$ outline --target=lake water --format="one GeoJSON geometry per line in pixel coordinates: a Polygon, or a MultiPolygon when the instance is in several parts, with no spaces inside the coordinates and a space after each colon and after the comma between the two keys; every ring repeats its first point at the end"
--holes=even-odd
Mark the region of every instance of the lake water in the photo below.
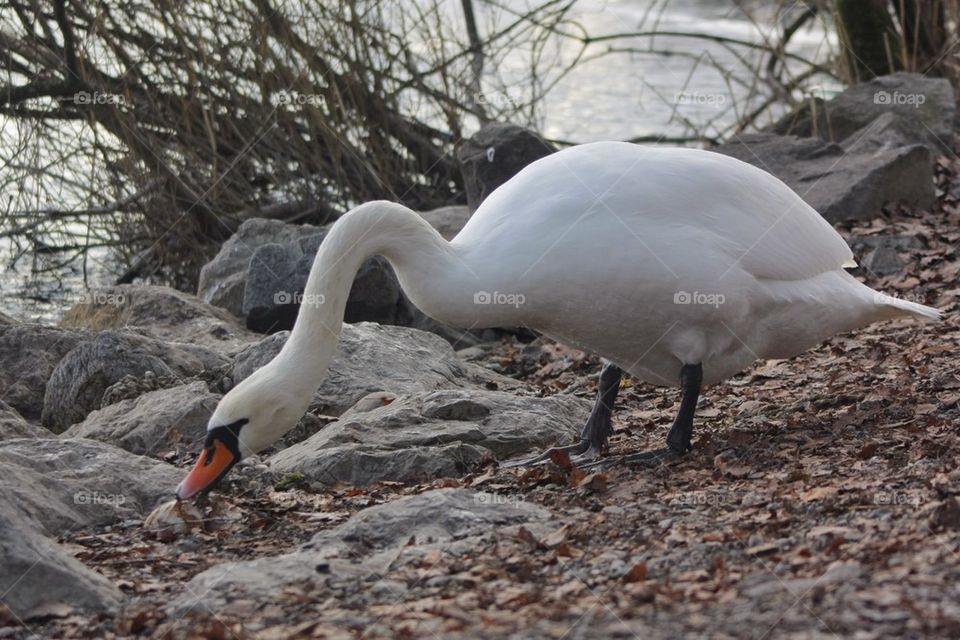
{"type": "MultiPolygon", "coordinates": [[[[547,97],[541,114],[543,131],[548,138],[579,142],[656,135],[683,137],[701,134],[713,137],[730,125],[747,107],[749,91],[716,69],[717,65],[739,77],[750,78],[749,71],[733,52],[718,42],[672,36],[658,36],[654,39],[638,37],[616,41],[617,46],[673,52],[670,56],[633,52],[604,57],[586,64],[566,76],[547,97]]],[[[581,0],[571,16],[592,35],[642,31],[697,32],[754,42],[773,37],[775,18],[766,2],[735,3],[717,0],[673,0],[650,3],[633,0],[581,0]]],[[[79,264],[33,275],[30,258],[20,258],[15,269],[7,269],[12,249],[0,239],[0,311],[24,320],[53,322],[85,291],[85,282],[93,286],[110,284],[119,271],[106,252],[91,252],[83,269],[79,264]]],[[[789,50],[810,59],[824,60],[836,45],[822,25],[817,21],[794,36],[789,50]]],[[[576,47],[564,46],[559,55],[568,59],[575,55],[576,47]]],[[[512,99],[509,90],[486,99],[512,99]]],[[[588,53],[598,53],[605,45],[592,45],[588,53]]],[[[519,67],[525,60],[506,61],[519,67]]],[[[476,3],[479,12],[484,10],[482,3],[476,3]]]]}

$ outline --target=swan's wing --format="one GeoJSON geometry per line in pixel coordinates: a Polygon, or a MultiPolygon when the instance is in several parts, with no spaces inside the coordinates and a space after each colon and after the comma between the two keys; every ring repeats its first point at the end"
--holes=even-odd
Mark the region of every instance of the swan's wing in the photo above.
{"type": "MultiPolygon", "coordinates": [[[[551,246],[563,236],[561,244],[589,248],[604,245],[615,254],[617,238],[640,237],[666,264],[707,249],[722,249],[730,258],[730,268],[739,267],[760,279],[799,280],[855,264],[847,243],[820,215],[779,179],[745,162],[720,154],[690,149],[655,148],[616,142],[599,142],[572,147],[534,162],[490,195],[454,240],[455,244],[515,249],[520,253],[542,244],[551,246]]],[[[633,242],[620,242],[634,250],[633,242]]]]}
{"type": "Polygon", "coordinates": [[[710,154],[705,164],[713,165],[717,174],[726,183],[718,187],[718,197],[715,201],[719,215],[699,215],[697,221],[730,242],[739,265],[746,271],[759,278],[786,280],[806,279],[823,272],[856,266],[853,254],[846,242],[833,227],[797,194],[776,177],[752,165],[718,154],[710,154]]]}

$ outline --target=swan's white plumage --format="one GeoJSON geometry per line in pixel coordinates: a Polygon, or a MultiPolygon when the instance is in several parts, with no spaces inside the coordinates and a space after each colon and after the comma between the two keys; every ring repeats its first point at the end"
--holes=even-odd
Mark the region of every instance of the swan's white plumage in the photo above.
{"type": "MultiPolygon", "coordinates": [[[[854,264],[852,250],[828,223],[783,182],[767,172],[729,156],[692,149],[648,147],[620,142],[600,142],[574,147],[531,164],[487,198],[454,241],[454,245],[488,247],[494,243],[526,243],[533,238],[549,242],[576,224],[578,231],[598,234],[645,233],[655,242],[661,233],[672,230],[675,237],[691,236],[685,250],[694,251],[693,241],[725,248],[732,264],[739,261],[744,269],[758,278],[797,280],[854,264]],[[590,228],[576,221],[591,208],[610,220],[590,228]]],[[[584,241],[582,232],[574,240],[584,241]]]]}
{"type": "Polygon", "coordinates": [[[210,422],[210,427],[250,418],[240,434],[245,454],[261,449],[294,425],[322,380],[333,355],[353,277],[366,257],[381,253],[393,264],[404,291],[419,308],[436,319],[459,327],[526,326],[609,359],[641,380],[660,385],[676,385],[683,364],[702,364],[704,384],[722,381],[760,358],[790,357],[839,332],[900,315],[938,318],[938,310],[878,294],[843,270],[855,262],[845,241],[795,193],[772,175],[736,159],[700,150],[652,148],[613,142],[576,146],[536,161],[488,197],[457,236],[449,244],[417,214],[395,203],[375,202],[359,206],[336,222],[321,246],[307,282],[304,299],[324,300],[321,305],[303,305],[289,340],[276,358],[225,395],[210,422]],[[499,293],[504,303],[477,302],[499,293]],[[703,303],[683,303],[682,293],[703,303]]]}

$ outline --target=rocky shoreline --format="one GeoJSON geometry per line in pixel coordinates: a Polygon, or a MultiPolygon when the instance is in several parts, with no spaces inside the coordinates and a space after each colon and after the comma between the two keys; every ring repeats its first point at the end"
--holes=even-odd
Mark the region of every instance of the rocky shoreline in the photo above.
{"type": "MultiPolygon", "coordinates": [[[[595,359],[509,328],[466,332],[434,322],[412,307],[384,259],[369,259],[355,280],[337,356],[303,420],[280,444],[242,465],[213,506],[219,523],[167,544],[142,530],[142,519],[171,493],[203,440],[207,419],[221,396],[277,353],[288,336],[312,259],[328,228],[255,219],[246,222],[202,271],[197,296],[160,286],[124,285],[90,291],[55,327],[24,323],[0,314],[0,465],[0,637],[29,637],[33,627],[64,637],[136,634],[186,636],[185,620],[203,620],[205,638],[296,633],[338,637],[368,627],[374,635],[496,636],[505,633],[553,637],[590,613],[616,631],[625,611],[637,612],[649,637],[670,637],[670,625],[703,626],[762,601],[819,593],[839,608],[829,614],[835,625],[851,630],[868,604],[851,604],[882,572],[871,564],[879,538],[931,530],[948,558],[960,551],[960,505],[955,497],[959,381],[947,366],[960,329],[950,317],[941,336],[917,327],[873,328],[860,337],[841,337],[792,364],[762,364],[730,383],[702,416],[719,421],[691,456],[663,474],[629,470],[586,476],[561,465],[524,472],[497,471],[496,462],[574,438],[590,411],[595,359]],[[897,480],[898,451],[886,451],[881,439],[919,438],[901,483],[920,500],[913,512],[860,501],[826,508],[847,494],[836,487],[811,495],[830,472],[794,457],[804,474],[779,477],[771,464],[743,457],[767,446],[758,434],[773,433],[771,448],[799,447],[815,460],[829,460],[821,430],[857,431],[837,448],[879,479],[864,494],[897,480]],[[778,408],[745,395],[743,379],[768,390],[797,385],[783,374],[822,369],[831,361],[857,372],[875,367],[881,388],[850,397],[856,419],[834,405],[805,409],[818,417],[805,436],[790,427],[809,399],[793,395],[778,408]],[[877,367],[877,352],[899,342],[910,357],[896,366],[877,367]],[[823,531],[795,533],[774,524],[801,521],[804,508],[823,531]],[[912,413],[898,415],[893,389],[904,384],[912,413]],[[738,508],[764,523],[736,533],[738,508]],[[590,537],[624,528],[611,550],[590,537]],[[683,505],[698,490],[721,504],[683,505]],[[498,614],[529,609],[511,628],[498,614]],[[689,582],[728,601],[677,587],[689,582]],[[663,504],[643,505],[648,495],[673,496],[663,504]],[[880,436],[858,432],[856,426],[883,426],[880,436]],[[110,564],[111,544],[122,550],[122,564],[110,564]],[[320,619],[311,602],[339,612],[320,619]],[[684,536],[701,544],[683,558],[684,536]],[[711,518],[730,531],[711,535],[711,518]]],[[[958,287],[956,245],[960,183],[952,150],[956,108],[948,82],[897,73],[862,85],[766,131],[716,149],[773,171],[846,231],[868,279],[955,309],[958,287]],[[898,95],[925,96],[921,106],[895,102],[898,95]]],[[[448,239],[457,233],[481,199],[545,149],[532,133],[501,124],[481,131],[461,154],[472,207],[445,207],[422,215],[448,239]]],[[[653,436],[674,403],[631,386],[624,392],[630,433],[614,440],[614,448],[653,436]]],[[[955,561],[929,573],[945,585],[936,632],[960,629],[955,561]]],[[[881,635],[917,631],[920,614],[905,613],[898,600],[872,618],[881,635]]],[[[862,380],[836,372],[828,398],[855,392],[862,380]]],[[[924,563],[936,563],[936,547],[924,547],[924,563]]]]}

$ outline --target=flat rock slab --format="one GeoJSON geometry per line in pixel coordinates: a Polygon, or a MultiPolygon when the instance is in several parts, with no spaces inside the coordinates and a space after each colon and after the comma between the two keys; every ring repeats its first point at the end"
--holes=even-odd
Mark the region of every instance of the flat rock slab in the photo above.
{"type": "Polygon", "coordinates": [[[116,610],[124,597],[110,580],[86,567],[65,549],[37,531],[36,527],[17,514],[8,512],[7,508],[0,506],[0,592],[3,604],[16,616],[25,622],[44,616],[55,607],[66,607],[71,611],[99,612],[116,610]]]}
{"type": "Polygon", "coordinates": [[[194,577],[186,586],[184,594],[172,602],[169,609],[179,616],[189,611],[220,610],[237,601],[243,601],[248,615],[258,608],[269,604],[274,595],[293,585],[308,589],[314,598],[336,597],[345,590],[364,591],[370,603],[396,601],[396,589],[404,587],[381,580],[393,570],[412,562],[421,562],[428,553],[462,553],[502,537],[517,536],[520,526],[537,536],[554,528],[552,513],[543,507],[522,501],[465,489],[438,489],[369,508],[355,515],[341,525],[317,534],[311,542],[298,551],[276,557],[218,565],[194,577]]]}
{"type": "Polygon", "coordinates": [[[361,486],[384,480],[405,481],[464,475],[486,458],[505,459],[555,444],[573,442],[590,413],[590,402],[572,396],[526,397],[503,392],[474,389],[455,389],[412,394],[370,411],[350,411],[308,439],[285,449],[270,458],[270,466],[278,473],[300,472],[314,482],[331,485],[340,482],[361,486]]]}
{"type": "Polygon", "coordinates": [[[221,397],[217,394],[211,393],[204,382],[196,381],[184,385],[153,391],[133,399],[123,400],[92,412],[83,421],[64,432],[63,436],[69,438],[87,438],[109,443],[136,454],[156,456],[176,448],[192,451],[198,450],[205,438],[207,423],[221,397]]]}
{"type": "MultiPolygon", "coordinates": [[[[323,382],[315,395],[312,410],[338,416],[370,392],[386,391],[401,395],[443,388],[479,388],[516,389],[523,386],[517,381],[460,360],[448,342],[434,334],[410,328],[364,322],[343,325],[336,355],[323,382]]],[[[266,337],[237,355],[229,374],[235,385],[272,359],[282,348],[289,335],[287,331],[266,337]]]]}
{"type": "Polygon", "coordinates": [[[161,500],[170,498],[183,472],[166,463],[130,453],[108,444],[82,439],[14,439],[0,442],[0,466],[4,471],[0,476],[0,519],[10,509],[52,536],[62,536],[75,529],[111,524],[122,520],[143,518],[161,500]]]}

